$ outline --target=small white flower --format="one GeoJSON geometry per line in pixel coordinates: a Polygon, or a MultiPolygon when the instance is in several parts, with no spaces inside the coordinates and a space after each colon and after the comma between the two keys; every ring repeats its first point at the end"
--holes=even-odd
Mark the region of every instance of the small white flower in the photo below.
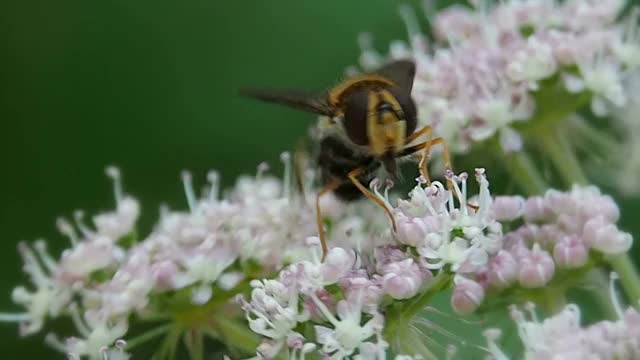
{"type": "MultiPolygon", "coordinates": [[[[473,271],[483,268],[488,264],[489,256],[498,252],[502,247],[502,228],[494,219],[493,202],[488,189],[489,184],[485,177],[483,169],[477,169],[476,178],[480,186],[480,192],[477,199],[478,205],[470,205],[467,196],[467,175],[463,173],[459,176],[447,175],[453,186],[453,191],[445,190],[443,185],[437,182],[424,189],[419,185],[410,193],[410,201],[400,201],[396,212],[405,217],[420,215],[424,230],[416,232],[425,234],[422,239],[411,239],[406,245],[414,244],[419,255],[427,260],[424,265],[429,269],[440,269],[448,265],[451,271],[458,272],[463,266],[463,271],[473,271]],[[459,200],[459,206],[456,207],[454,198],[459,200]]],[[[410,239],[399,237],[399,241],[405,241],[410,239]]],[[[401,223],[403,232],[406,226],[401,223]]]]}
{"type": "Polygon", "coordinates": [[[551,46],[535,36],[532,36],[527,39],[527,43],[525,47],[515,53],[512,60],[507,66],[506,71],[511,80],[518,81],[530,81],[535,82],[546,78],[554,74],[557,70],[557,66],[551,46]]]}
{"type": "Polygon", "coordinates": [[[599,116],[604,116],[608,114],[608,107],[607,103],[610,103],[617,107],[621,107],[625,105],[627,101],[627,97],[622,82],[622,73],[619,65],[600,54],[595,54],[592,59],[582,60],[578,65],[582,79],[585,88],[593,92],[594,96],[592,103],[592,111],[599,116]]]}
{"type": "Polygon", "coordinates": [[[630,233],[625,233],[619,230],[616,225],[607,222],[601,215],[588,221],[584,226],[584,231],[583,235],[585,243],[592,248],[606,254],[622,254],[626,252],[631,248],[633,242],[633,238],[630,233]]]}
{"type": "Polygon", "coordinates": [[[253,288],[250,302],[240,300],[250,327],[252,331],[273,341],[264,343],[267,347],[277,353],[289,336],[295,335],[294,329],[298,323],[308,320],[309,316],[309,312],[300,312],[298,305],[298,299],[299,295],[295,288],[288,287],[279,281],[273,280],[254,280],[250,283],[253,288]]]}
{"type": "MultiPolygon", "coordinates": [[[[537,359],[551,356],[555,358],[572,359],[634,359],[640,356],[640,344],[638,340],[640,336],[640,314],[632,308],[620,314],[617,321],[601,321],[586,327],[581,326],[581,312],[577,305],[569,304],[559,313],[542,321],[538,321],[533,304],[528,304],[527,309],[529,316],[516,308],[512,308],[512,316],[518,327],[518,334],[525,348],[524,359],[537,359]]],[[[491,353],[497,359],[507,359],[504,353],[498,348],[496,343],[499,333],[487,337],[491,353]]]]}
{"type": "Polygon", "coordinates": [[[29,276],[36,290],[30,291],[22,286],[15,287],[11,295],[14,302],[26,308],[26,313],[8,314],[0,314],[0,321],[20,322],[20,334],[24,336],[34,334],[41,330],[47,317],[58,317],[72,299],[73,291],[68,285],[56,281],[51,274],[57,267],[48,253],[44,242],[40,241],[35,244],[36,253],[24,243],[19,243],[19,250],[24,262],[24,270],[29,276]],[[41,266],[41,261],[46,266],[41,266]]]}
{"type": "Polygon", "coordinates": [[[429,262],[426,266],[430,269],[439,269],[448,264],[451,265],[451,270],[455,272],[459,269],[462,264],[466,259],[470,251],[468,242],[464,239],[460,238],[456,238],[452,241],[445,241],[434,250],[430,247],[428,243],[423,246],[419,246],[418,249],[419,254],[427,259],[437,261],[434,263],[429,262]]]}
{"type": "Polygon", "coordinates": [[[105,269],[115,268],[124,257],[124,250],[115,245],[114,239],[99,235],[92,239],[81,241],[74,247],[63,252],[59,263],[56,269],[56,276],[62,281],[68,284],[72,284],[77,281],[87,281],[92,273],[105,269]]]}
{"type": "Polygon", "coordinates": [[[130,197],[126,197],[118,202],[117,207],[115,212],[107,213],[96,215],[93,219],[98,234],[109,237],[115,241],[132,232],[139,216],[140,210],[138,202],[134,199],[130,197]]]}
{"type": "Polygon", "coordinates": [[[322,351],[332,359],[342,359],[352,354],[357,350],[363,348],[369,339],[382,330],[384,320],[382,315],[378,313],[374,313],[372,318],[362,325],[362,293],[349,300],[341,300],[336,307],[337,317],[328,311],[324,305],[315,297],[314,300],[324,315],[333,327],[333,329],[323,326],[315,326],[316,338],[318,343],[322,345],[322,351]]]}
{"type": "MultiPolygon", "coordinates": [[[[113,324],[109,324],[105,322],[95,323],[88,323],[80,327],[83,338],[68,338],[64,345],[66,354],[80,358],[85,356],[92,360],[102,360],[108,348],[115,344],[127,332],[128,328],[127,322],[120,321],[113,324]]],[[[118,352],[112,352],[114,356],[118,352]]]]}
{"type": "Polygon", "coordinates": [[[207,284],[214,284],[222,274],[236,259],[228,252],[222,251],[217,251],[211,254],[196,254],[182,259],[182,264],[185,268],[185,272],[177,276],[174,283],[175,288],[181,288],[199,282],[207,284]]]}
{"type": "Polygon", "coordinates": [[[124,195],[122,188],[121,177],[119,169],[109,166],[106,170],[107,175],[112,178],[114,185],[114,194],[116,201],[116,211],[104,213],[94,216],[93,220],[99,235],[106,236],[116,241],[120,240],[124,236],[132,232],[140,213],[140,205],[134,198],[124,195]]]}

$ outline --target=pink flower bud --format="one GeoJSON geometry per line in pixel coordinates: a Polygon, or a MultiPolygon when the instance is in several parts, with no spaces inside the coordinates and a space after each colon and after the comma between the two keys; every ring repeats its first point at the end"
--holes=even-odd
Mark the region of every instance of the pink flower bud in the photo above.
{"type": "Polygon", "coordinates": [[[539,196],[538,196],[528,198],[525,204],[523,213],[524,217],[527,222],[537,222],[547,220],[552,216],[552,212],[544,198],[539,196]]]}
{"type": "Polygon", "coordinates": [[[566,192],[552,189],[546,191],[544,195],[544,199],[547,203],[547,206],[551,209],[553,213],[575,213],[577,208],[576,198],[575,198],[573,193],[566,192]]]}
{"type": "Polygon", "coordinates": [[[550,224],[546,224],[541,226],[539,230],[540,230],[536,239],[536,241],[541,247],[548,248],[552,248],[557,242],[562,240],[565,235],[565,233],[560,230],[557,226],[550,224]]]}
{"type": "Polygon", "coordinates": [[[523,240],[522,245],[530,246],[526,244],[532,244],[538,242],[541,235],[541,226],[534,224],[525,224],[516,230],[516,232],[523,240]]]}
{"type": "Polygon", "coordinates": [[[603,215],[606,219],[612,222],[617,222],[620,217],[620,211],[618,206],[614,199],[610,196],[604,196],[601,201],[598,205],[599,211],[598,213],[603,215]]]}
{"type": "Polygon", "coordinates": [[[518,265],[514,256],[510,253],[504,250],[500,250],[496,256],[492,258],[489,264],[489,270],[487,275],[489,284],[497,288],[503,288],[512,284],[516,279],[518,275],[518,265]]]}
{"type": "Polygon", "coordinates": [[[518,196],[499,196],[494,199],[493,208],[494,216],[497,221],[510,221],[514,220],[518,218],[523,214],[525,206],[525,201],[522,197],[518,196]]]}
{"type": "Polygon", "coordinates": [[[419,242],[424,238],[427,232],[427,228],[425,222],[420,218],[411,218],[404,216],[400,217],[400,215],[397,219],[398,236],[398,240],[402,243],[411,246],[416,247],[419,242]]]}
{"type": "Polygon", "coordinates": [[[516,259],[517,262],[521,261],[525,257],[529,256],[530,251],[526,246],[522,245],[518,245],[513,247],[508,250],[512,256],[516,259]]]}
{"type": "Polygon", "coordinates": [[[571,236],[566,236],[554,246],[553,255],[556,264],[561,268],[577,268],[582,266],[587,262],[588,256],[588,252],[586,247],[580,238],[576,235],[569,235],[571,236]]]}
{"type": "Polygon", "coordinates": [[[174,285],[174,278],[178,272],[178,268],[176,264],[172,261],[167,260],[152,265],[151,270],[153,280],[155,284],[154,286],[160,289],[171,289],[174,285]]]}
{"type": "Polygon", "coordinates": [[[374,254],[376,270],[379,273],[384,273],[385,266],[390,263],[399,262],[408,258],[408,255],[403,251],[399,247],[391,245],[387,245],[385,246],[379,246],[374,249],[374,254]]]}
{"type": "Polygon", "coordinates": [[[521,246],[525,246],[525,241],[521,234],[517,232],[513,232],[506,234],[503,238],[503,248],[509,250],[516,247],[521,246]]]}
{"type": "Polygon", "coordinates": [[[538,244],[535,244],[532,251],[530,252],[520,260],[519,283],[526,288],[532,288],[541,287],[547,284],[553,276],[555,271],[555,265],[553,259],[546,251],[542,250],[538,244]]]}
{"type": "Polygon", "coordinates": [[[628,251],[631,247],[633,240],[632,236],[630,234],[622,232],[613,224],[609,223],[604,217],[599,216],[590,220],[584,225],[583,232],[583,238],[586,244],[590,247],[605,254],[620,254],[628,251]]]}
{"type": "Polygon", "coordinates": [[[485,292],[483,287],[475,281],[459,276],[454,277],[455,286],[451,299],[451,306],[455,312],[461,315],[469,314],[475,311],[483,301],[485,296],[485,292]]]}
{"type": "Polygon", "coordinates": [[[358,270],[350,273],[340,279],[339,283],[343,290],[346,298],[350,298],[354,296],[360,296],[364,306],[376,308],[381,300],[382,300],[383,292],[378,283],[370,279],[365,270],[358,270]]]}
{"type": "Polygon", "coordinates": [[[407,299],[415,296],[424,283],[424,276],[418,265],[411,259],[406,259],[400,262],[390,263],[383,268],[382,287],[383,291],[395,299],[407,299]]]}
{"type": "Polygon", "coordinates": [[[615,223],[619,220],[620,214],[619,208],[614,199],[607,195],[600,195],[596,196],[588,202],[584,204],[584,214],[589,218],[597,217],[598,216],[602,216],[611,223],[615,223]]]}

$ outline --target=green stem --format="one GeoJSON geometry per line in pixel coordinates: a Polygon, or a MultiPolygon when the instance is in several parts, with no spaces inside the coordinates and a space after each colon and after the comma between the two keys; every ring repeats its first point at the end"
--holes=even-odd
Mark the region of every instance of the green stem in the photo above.
{"type": "Polygon", "coordinates": [[[590,144],[599,148],[601,152],[607,154],[615,150],[618,146],[616,140],[602,131],[593,127],[581,118],[577,118],[575,119],[571,119],[571,128],[575,130],[581,137],[586,139],[590,144]]]}
{"type": "Polygon", "coordinates": [[[606,273],[600,269],[594,269],[585,274],[585,281],[591,285],[589,290],[598,306],[603,312],[607,319],[612,320],[617,320],[617,313],[612,303],[608,292],[602,291],[604,289],[608,287],[608,279],[606,273]]]}
{"type": "Polygon", "coordinates": [[[394,341],[396,346],[395,350],[401,353],[415,355],[421,355],[424,360],[437,360],[438,358],[428,347],[425,343],[426,341],[419,333],[411,329],[411,326],[406,326],[399,330],[395,335],[394,341]]]}
{"type": "Polygon", "coordinates": [[[221,334],[218,334],[214,331],[207,331],[207,335],[217,338],[223,337],[225,342],[233,347],[249,353],[255,353],[256,348],[259,344],[259,338],[251,331],[247,327],[227,318],[224,316],[218,316],[213,321],[215,328],[221,334]]]}
{"type": "Polygon", "coordinates": [[[416,298],[391,309],[387,312],[387,322],[384,332],[384,336],[394,348],[398,352],[409,354],[420,354],[424,359],[431,360],[439,359],[429,349],[424,339],[419,336],[419,331],[415,330],[410,324],[411,320],[421,311],[431,303],[434,296],[450,285],[452,280],[453,275],[440,271],[433,280],[431,286],[422,294],[416,298]]]}
{"type": "Polygon", "coordinates": [[[144,343],[164,334],[168,332],[175,324],[168,324],[166,325],[160,326],[144,333],[132,339],[127,341],[126,350],[130,350],[144,343]]]}
{"type": "Polygon", "coordinates": [[[397,306],[388,310],[387,314],[385,330],[385,338],[390,340],[394,338],[398,328],[404,326],[419,312],[429,305],[434,295],[435,295],[448,286],[449,286],[452,280],[452,275],[441,271],[433,280],[432,285],[422,294],[412,300],[402,303],[398,303],[397,306]]]}
{"type": "MultiPolygon", "coordinates": [[[[525,151],[508,154],[503,157],[505,166],[508,171],[516,181],[516,182],[527,194],[542,194],[547,189],[547,185],[540,175],[532,159],[525,151]]],[[[501,152],[503,150],[497,149],[501,152]]]]}
{"type": "Polygon", "coordinates": [[[204,360],[204,347],[203,336],[200,330],[188,330],[184,336],[184,342],[188,353],[191,360],[204,360]]]}
{"type": "Polygon", "coordinates": [[[635,306],[639,306],[638,302],[640,301],[640,275],[635,267],[633,262],[627,254],[622,254],[608,259],[608,262],[614,271],[618,273],[620,280],[620,282],[630,301],[635,306]]]}
{"type": "Polygon", "coordinates": [[[566,305],[566,296],[563,289],[546,288],[545,295],[543,305],[548,315],[554,315],[558,313],[563,310],[566,305]]]}
{"type": "Polygon", "coordinates": [[[581,167],[579,162],[568,141],[566,135],[557,129],[553,129],[540,134],[537,138],[543,152],[546,153],[555,166],[555,168],[568,186],[575,184],[589,184],[588,180],[581,167]]]}
{"type": "Polygon", "coordinates": [[[431,303],[433,296],[441,292],[441,291],[449,286],[452,280],[452,275],[441,272],[433,279],[433,282],[427,291],[413,301],[406,307],[404,307],[400,313],[400,318],[407,320],[411,320],[416,314],[424,309],[431,303]]]}
{"type": "Polygon", "coordinates": [[[169,330],[169,333],[165,336],[159,349],[152,357],[152,360],[167,360],[174,359],[182,331],[182,329],[176,326],[169,330]]]}

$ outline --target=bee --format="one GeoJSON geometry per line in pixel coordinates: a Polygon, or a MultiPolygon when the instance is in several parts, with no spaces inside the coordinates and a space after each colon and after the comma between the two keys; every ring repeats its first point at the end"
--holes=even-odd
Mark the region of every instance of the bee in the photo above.
{"type": "Polygon", "coordinates": [[[432,129],[428,125],[417,130],[417,109],[411,95],[415,73],[415,63],[407,60],[399,60],[387,64],[372,72],[350,77],[328,90],[315,94],[298,91],[257,89],[243,89],[240,94],[267,102],[279,104],[326,117],[331,131],[324,131],[319,141],[318,165],[324,186],[316,196],[316,219],[324,257],[327,251],[326,239],[319,202],[323,195],[332,192],[339,198],[349,202],[364,195],[383,208],[390,220],[395,233],[396,224],[393,214],[385,202],[368,189],[380,167],[393,179],[399,178],[397,159],[420,152],[419,172],[429,181],[426,163],[431,147],[438,144],[444,147],[445,166],[450,169],[450,162],[446,145],[442,138],[431,138],[432,129]],[[421,137],[427,137],[424,141],[414,144],[421,137]]]}

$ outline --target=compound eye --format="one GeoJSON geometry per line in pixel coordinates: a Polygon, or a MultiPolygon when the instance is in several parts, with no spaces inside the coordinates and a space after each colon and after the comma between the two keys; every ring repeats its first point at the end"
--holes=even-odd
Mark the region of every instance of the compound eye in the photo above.
{"type": "Polygon", "coordinates": [[[345,100],[344,119],[343,125],[347,135],[352,142],[358,145],[368,145],[367,125],[368,107],[368,91],[365,89],[350,94],[345,100]]]}
{"type": "Polygon", "coordinates": [[[415,104],[412,99],[410,94],[401,90],[397,88],[392,88],[391,92],[399,103],[402,110],[399,117],[403,119],[406,123],[406,137],[410,136],[415,130],[417,125],[417,110],[415,104]]]}

